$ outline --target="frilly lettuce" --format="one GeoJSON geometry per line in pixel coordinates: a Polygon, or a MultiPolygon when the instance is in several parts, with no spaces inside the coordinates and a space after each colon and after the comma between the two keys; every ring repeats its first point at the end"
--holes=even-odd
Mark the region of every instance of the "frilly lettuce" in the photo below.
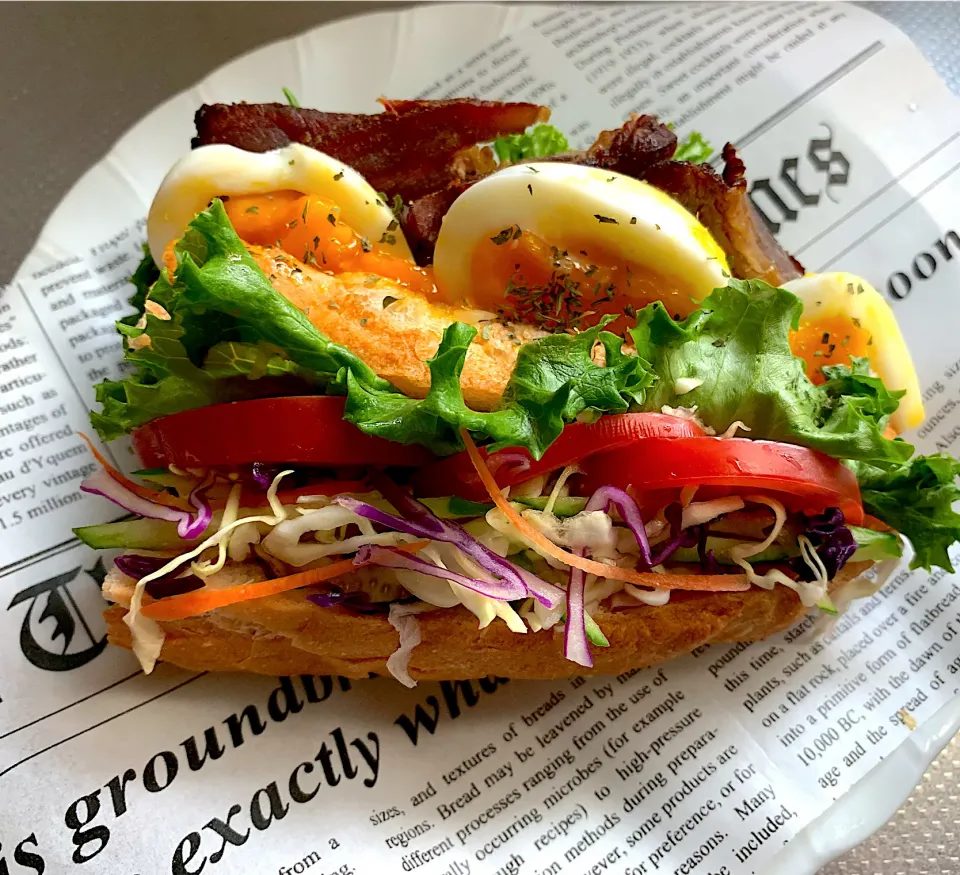
{"type": "Polygon", "coordinates": [[[658,378],[643,402],[643,409],[657,411],[664,407],[696,407],[699,418],[720,433],[739,419],[750,428],[750,436],[807,446],[838,458],[890,463],[904,462],[914,451],[911,445],[883,437],[883,430],[899,396],[884,389],[880,381],[863,374],[863,365],[831,368],[826,384],[817,387],[807,378],[803,361],[793,355],[789,343],[789,330],[796,329],[803,304],[792,293],[757,280],[731,280],[728,286],[716,290],[703,301],[701,308],[682,321],[674,321],[659,301],[639,311],[636,327],[629,332],[640,355],[658,378]],[[687,380],[702,381],[691,391],[677,393],[687,380]]]}
{"type": "Polygon", "coordinates": [[[960,461],[942,453],[917,457],[902,465],[880,467],[864,463],[850,463],[860,484],[863,508],[911,540],[915,554],[910,566],[928,568],[938,566],[952,572],[954,568],[947,550],[960,539],[960,516],[952,507],[960,498],[957,479],[960,474],[960,461]]]}
{"type": "MultiPolygon", "coordinates": [[[[621,352],[622,340],[598,327],[577,335],[554,335],[522,346],[499,410],[485,413],[472,411],[465,405],[459,382],[467,351],[477,330],[458,322],[448,327],[436,355],[428,362],[433,383],[426,399],[410,399],[379,377],[355,354],[328,339],[295,307],[274,290],[233,229],[219,200],[197,216],[176,248],[178,265],[173,277],[162,275],[149,291],[149,300],[163,308],[141,311],[144,327],[136,328],[137,316],[117,325],[125,340],[125,358],[136,370],[121,381],[106,380],[96,388],[103,411],[92,413],[92,423],[107,441],[157,417],[202,406],[268,394],[313,393],[348,394],[346,417],[366,432],[404,443],[420,443],[443,455],[460,448],[458,429],[464,427],[497,446],[522,445],[538,456],[580,412],[621,412],[640,404],[652,377],[636,357],[621,352]],[[595,364],[590,354],[598,343],[605,349],[606,364],[595,364]]],[[[141,282],[134,304],[143,308],[147,293],[141,282]]],[[[150,268],[143,264],[138,274],[143,282],[150,276],[150,268]]]]}

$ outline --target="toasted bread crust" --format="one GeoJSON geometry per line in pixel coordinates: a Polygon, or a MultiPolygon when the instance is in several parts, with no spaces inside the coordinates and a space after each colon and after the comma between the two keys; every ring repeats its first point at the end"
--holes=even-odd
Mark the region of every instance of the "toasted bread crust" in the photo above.
{"type": "Polygon", "coordinates": [[[545,332],[528,325],[492,321],[477,323],[479,311],[411,293],[391,280],[355,273],[343,273],[335,277],[300,262],[274,248],[248,244],[250,254],[268,277],[276,290],[305,314],[314,326],[332,340],[359,354],[375,371],[409,397],[424,398],[431,384],[427,362],[436,352],[445,329],[457,320],[485,328],[469,347],[460,381],[465,401],[473,409],[492,410],[501,399],[522,343],[544,336],[545,332]],[[383,305],[387,296],[394,300],[388,308],[383,305]],[[296,273],[288,264],[296,263],[296,273]]]}
{"type": "MultiPolygon", "coordinates": [[[[584,674],[615,674],[669,660],[710,642],[758,641],[789,627],[806,612],[795,593],[779,585],[770,591],[755,588],[743,593],[675,593],[668,605],[615,610],[602,608],[594,616],[611,643],[609,648],[593,647],[594,667],[589,671],[563,658],[561,629],[523,634],[511,633],[501,621],[478,630],[476,617],[461,607],[418,614],[423,642],[414,649],[409,668],[412,677],[425,680],[466,679],[492,675],[521,679],[552,679],[584,674]]],[[[398,648],[399,636],[383,615],[357,615],[340,608],[319,608],[307,601],[300,590],[236,605],[190,619],[162,624],[166,637],[160,659],[196,671],[241,671],[272,675],[335,674],[350,677],[388,674],[385,661],[398,648]]],[[[116,603],[105,611],[110,643],[131,648],[129,628],[122,622],[135,582],[114,569],[106,581],[104,593],[116,603]]],[[[865,571],[871,563],[849,563],[833,583],[836,587],[865,571]]]]}

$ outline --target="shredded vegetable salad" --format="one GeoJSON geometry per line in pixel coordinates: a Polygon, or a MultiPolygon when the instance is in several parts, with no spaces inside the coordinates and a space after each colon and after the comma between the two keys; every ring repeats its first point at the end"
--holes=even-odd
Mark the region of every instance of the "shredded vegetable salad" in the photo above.
{"type": "Polygon", "coordinates": [[[678,499],[647,513],[627,490],[605,485],[585,499],[570,495],[569,482],[578,469],[568,466],[501,491],[491,473],[500,461],[494,454],[488,467],[465,432],[463,439],[491,500],[487,503],[452,498],[419,500],[382,473],[343,485],[367,484],[362,491],[311,494],[309,487],[280,491],[292,470],[270,471],[254,465],[254,490],[268,484],[262,500],[243,504],[250,485],[211,470],[151,472],[167,488],[155,490],[135,484],[108,466],[86,480],[81,488],[107,497],[141,519],[78,529],[80,537],[97,547],[110,535],[139,549],[120,557],[118,568],[137,580],[126,619],[137,655],[146,671],[152,670],[165,640],[159,621],[175,621],[260,598],[292,592],[320,608],[383,613],[400,634],[401,644],[389,665],[403,683],[412,683],[406,666],[419,635],[417,613],[463,608],[475,616],[480,629],[499,621],[516,634],[554,630],[563,637],[565,657],[582,666],[593,666],[591,648],[610,645],[602,629],[604,611],[667,606],[673,591],[732,592],[779,583],[796,591],[804,604],[830,608],[829,584],[846,562],[856,557],[858,532],[871,556],[899,553],[896,535],[881,543],[875,530],[847,526],[837,508],[814,518],[788,512],[779,500],[761,494],[697,500],[697,486],[685,486],[678,499]],[[223,585],[221,572],[231,561],[257,577],[223,585]],[[226,495],[213,511],[207,494],[226,495]],[[152,537],[137,534],[137,526],[151,525],[152,537]]]}

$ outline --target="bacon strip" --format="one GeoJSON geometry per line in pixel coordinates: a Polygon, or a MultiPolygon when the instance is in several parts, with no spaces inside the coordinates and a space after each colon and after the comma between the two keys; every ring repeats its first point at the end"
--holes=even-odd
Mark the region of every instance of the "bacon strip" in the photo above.
{"type": "Polygon", "coordinates": [[[436,101],[380,100],[386,111],[374,114],[330,113],[278,104],[219,104],[202,106],[195,116],[197,135],[192,142],[193,147],[223,142],[251,152],[265,152],[297,142],[323,151],[356,169],[379,191],[400,195],[407,201],[444,188],[456,175],[454,164],[458,152],[503,135],[523,132],[528,126],[548,120],[549,109],[529,103],[505,103],[467,99],[436,101]]]}
{"type": "Polygon", "coordinates": [[[743,163],[732,144],[727,143],[721,151],[725,164],[721,177],[708,165],[668,161],[653,165],[642,175],[645,180],[670,195],[698,218],[704,224],[727,255],[733,276],[742,279],[757,278],[778,286],[803,274],[803,266],[782,248],[758,215],[748,197],[743,163]]]}

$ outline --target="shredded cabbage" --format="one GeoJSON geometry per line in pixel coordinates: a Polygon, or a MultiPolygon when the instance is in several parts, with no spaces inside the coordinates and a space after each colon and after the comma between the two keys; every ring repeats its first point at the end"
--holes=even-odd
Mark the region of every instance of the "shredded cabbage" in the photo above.
{"type": "Polygon", "coordinates": [[[298,517],[281,522],[263,539],[262,546],[268,552],[291,565],[300,567],[330,556],[350,554],[367,545],[397,546],[417,539],[412,535],[394,532],[376,533],[371,523],[353,512],[338,505],[330,505],[303,513],[298,517]],[[362,534],[349,538],[336,538],[336,530],[352,524],[360,528],[362,534]],[[301,543],[300,538],[308,532],[315,532],[319,543],[301,543]]]}
{"type": "Polygon", "coordinates": [[[578,466],[566,466],[559,475],[544,508],[544,513],[552,515],[557,499],[563,495],[566,482],[572,475],[579,472],[578,466]]]}
{"type": "Polygon", "coordinates": [[[583,511],[571,517],[561,519],[546,511],[528,509],[522,512],[522,517],[529,522],[539,531],[556,544],[574,550],[587,550],[594,558],[611,559],[617,558],[617,535],[611,518],[605,511],[583,511]]]}
{"type": "Polygon", "coordinates": [[[706,523],[724,515],[740,510],[745,506],[742,498],[735,496],[731,496],[702,502],[693,502],[684,508],[681,521],[681,528],[684,529],[706,523]]]}
{"type": "Polygon", "coordinates": [[[738,430],[742,430],[748,432],[752,431],[749,427],[741,421],[737,420],[730,424],[726,430],[720,435],[721,438],[725,439],[734,438],[738,430]]]}
{"type": "MultiPolygon", "coordinates": [[[[218,554],[216,562],[203,561],[190,563],[192,572],[202,578],[208,577],[222,570],[227,558],[229,541],[233,540],[231,535],[231,539],[221,539],[217,546],[218,554]]],[[[237,483],[232,486],[226,502],[219,529],[229,526],[238,519],[240,499],[242,488],[241,484],[237,483]]]]}
{"type": "Polygon", "coordinates": [[[249,523],[241,526],[234,530],[229,539],[227,550],[228,556],[232,561],[243,562],[249,557],[252,547],[260,544],[261,536],[257,524],[249,523]]]}
{"type": "Polygon", "coordinates": [[[687,377],[676,379],[674,383],[674,394],[680,396],[688,393],[700,387],[705,382],[702,378],[687,377]]]}
{"type": "Polygon", "coordinates": [[[638,601],[651,606],[663,606],[669,602],[672,590],[667,589],[645,590],[627,582],[624,586],[625,592],[638,601]]]}
{"type": "Polygon", "coordinates": [[[421,641],[421,632],[419,622],[415,615],[431,607],[420,604],[404,604],[392,603],[389,608],[388,621],[398,631],[400,642],[398,648],[387,660],[386,667],[393,677],[405,686],[410,688],[415,687],[417,683],[409,674],[409,663],[414,649],[421,641]]]}
{"type": "Polygon", "coordinates": [[[205,550],[217,545],[233,530],[249,523],[265,522],[273,527],[286,518],[286,510],[276,497],[280,479],[294,472],[289,470],[278,473],[266,494],[274,514],[242,518],[225,525],[222,520],[218,531],[195,548],[173,559],[155,571],[141,578],[136,585],[129,610],[123,619],[131,631],[133,649],[145,674],[151,674],[160,655],[165,636],[160,625],[141,614],[143,596],[147,583],[165,576],[185,563],[201,555],[205,550]]]}

